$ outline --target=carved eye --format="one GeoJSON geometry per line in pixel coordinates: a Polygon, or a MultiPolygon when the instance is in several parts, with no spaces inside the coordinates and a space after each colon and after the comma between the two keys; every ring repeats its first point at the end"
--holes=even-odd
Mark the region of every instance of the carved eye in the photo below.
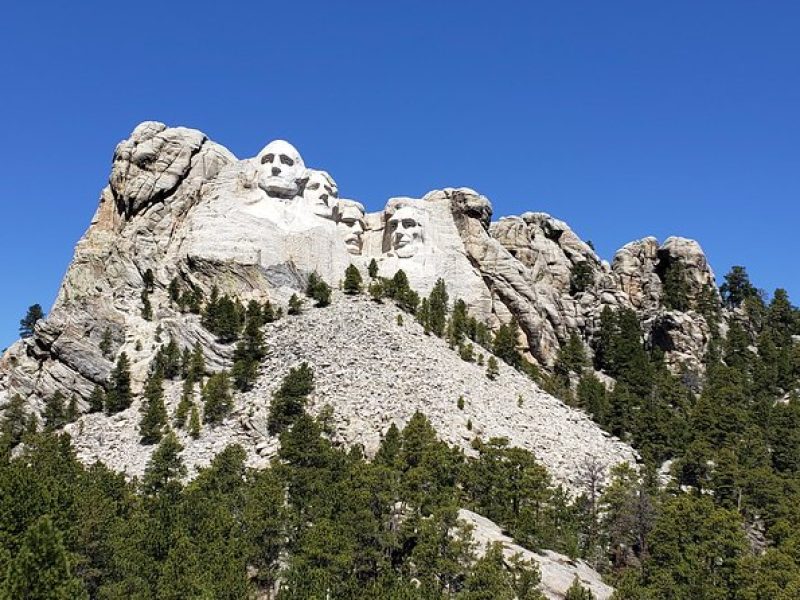
{"type": "Polygon", "coordinates": [[[316,183],[309,184],[307,187],[307,189],[311,190],[315,190],[319,189],[320,185],[318,182],[314,182],[316,183]]]}
{"type": "Polygon", "coordinates": [[[281,163],[287,166],[293,166],[294,162],[291,158],[286,155],[281,154],[283,155],[280,155],[280,159],[281,163]]]}
{"type": "Polygon", "coordinates": [[[326,185],[325,184],[324,188],[328,193],[330,196],[334,196],[335,198],[335,194],[333,190],[330,186],[326,185]]]}
{"type": "Polygon", "coordinates": [[[415,220],[411,219],[403,219],[402,222],[404,228],[412,228],[416,226],[417,224],[415,220]]]}
{"type": "Polygon", "coordinates": [[[274,154],[268,153],[270,154],[266,154],[262,157],[261,162],[262,164],[271,163],[274,161],[274,154]]]}

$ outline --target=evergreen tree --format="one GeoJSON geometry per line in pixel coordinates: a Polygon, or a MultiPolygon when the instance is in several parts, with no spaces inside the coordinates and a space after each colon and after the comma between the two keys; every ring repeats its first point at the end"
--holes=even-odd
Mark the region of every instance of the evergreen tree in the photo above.
{"type": "Polygon", "coordinates": [[[594,284],[594,272],[590,264],[586,261],[580,261],[575,263],[571,266],[570,287],[570,294],[574,296],[587,290],[594,284]]]}
{"type": "Polygon", "coordinates": [[[585,588],[581,585],[580,580],[577,575],[576,575],[564,598],[566,600],[594,600],[594,596],[591,591],[585,588]]]}
{"type": "Polygon", "coordinates": [[[374,280],[369,284],[368,288],[368,292],[372,300],[376,302],[381,303],[384,297],[384,284],[379,280],[374,280]]]}
{"type": "Polygon", "coordinates": [[[466,578],[463,591],[456,596],[460,600],[516,600],[517,596],[504,563],[503,547],[501,543],[496,542],[492,544],[488,544],[484,556],[477,560],[466,578]]]}
{"type": "Polygon", "coordinates": [[[192,377],[187,377],[184,381],[181,396],[175,414],[174,421],[174,425],[179,428],[183,428],[186,427],[187,419],[194,404],[194,388],[195,384],[192,377]]]}
{"type": "Polygon", "coordinates": [[[131,393],[131,387],[130,364],[126,353],[122,352],[119,356],[115,368],[112,370],[106,395],[106,410],[107,414],[111,415],[126,409],[130,406],[132,398],[131,393]]]}
{"type": "Polygon", "coordinates": [[[672,261],[667,264],[663,280],[663,296],[662,300],[665,307],[669,309],[684,312],[690,310],[689,295],[689,289],[684,266],[681,262],[676,261],[672,261]]]}
{"type": "Polygon", "coordinates": [[[448,296],[445,283],[443,279],[439,278],[436,282],[432,290],[428,300],[428,328],[432,333],[438,337],[443,337],[446,329],[447,321],[448,296]]]}
{"type": "Polygon", "coordinates": [[[493,353],[499,358],[514,368],[519,368],[522,362],[522,358],[517,349],[517,337],[518,327],[516,322],[512,321],[511,323],[502,325],[495,334],[493,345],[493,353]]]}
{"type": "Polygon", "coordinates": [[[153,444],[160,441],[167,421],[167,415],[163,395],[163,379],[161,371],[157,370],[148,377],[144,392],[144,400],[141,408],[142,414],[139,425],[139,430],[142,444],[153,444]]]}
{"type": "Polygon", "coordinates": [[[461,346],[463,341],[468,337],[472,339],[470,335],[470,319],[466,304],[463,300],[457,299],[453,305],[453,310],[447,328],[447,337],[451,347],[457,347],[461,346]]]}
{"type": "Polygon", "coordinates": [[[78,404],[78,399],[76,395],[72,394],[68,403],[65,416],[66,423],[72,423],[76,421],[80,415],[78,404]]]}
{"type": "Polygon", "coordinates": [[[25,410],[25,402],[20,395],[16,394],[10,399],[4,410],[2,421],[0,424],[0,456],[4,455],[10,450],[17,446],[22,440],[26,430],[28,419],[25,410]]]}
{"type": "Polygon", "coordinates": [[[303,305],[303,301],[296,294],[292,294],[289,301],[288,308],[288,315],[298,315],[302,313],[303,305]]]}
{"type": "Polygon", "coordinates": [[[104,389],[97,384],[92,391],[92,395],[89,398],[89,413],[102,412],[106,401],[106,393],[104,389]]]}
{"type": "MultiPolygon", "coordinates": [[[[330,304],[331,292],[331,288],[325,281],[320,278],[316,272],[312,272],[308,278],[306,294],[315,301],[317,307],[325,307],[330,304]]],[[[290,314],[300,314],[298,313],[292,313],[292,304],[290,300],[290,314]]]]}
{"type": "Polygon", "coordinates": [[[303,414],[308,395],[312,392],[314,383],[313,372],[308,364],[304,362],[299,367],[291,369],[284,379],[280,387],[273,395],[268,421],[268,430],[273,435],[283,432],[292,425],[299,416],[303,414]]]}
{"type": "Polygon", "coordinates": [[[202,348],[198,341],[194,346],[191,357],[188,377],[196,382],[201,383],[205,373],[205,360],[202,348]]]}
{"type": "Polygon", "coordinates": [[[150,300],[150,294],[146,289],[141,291],[140,297],[142,304],[141,312],[141,316],[144,320],[151,321],[153,318],[152,304],[150,300]]]}
{"type": "Polygon", "coordinates": [[[495,380],[499,375],[499,367],[497,361],[494,356],[489,356],[487,363],[486,376],[491,380],[495,380]]]}
{"type": "Polygon", "coordinates": [[[206,383],[202,390],[203,410],[203,419],[205,423],[216,424],[220,423],[229,413],[233,405],[230,389],[229,377],[227,371],[222,371],[211,376],[206,383]]]}
{"type": "Polygon", "coordinates": [[[104,357],[109,358],[111,354],[113,340],[112,339],[112,333],[110,328],[106,328],[103,332],[99,347],[104,357]]]}
{"type": "Polygon", "coordinates": [[[347,268],[345,272],[345,277],[343,287],[345,293],[351,295],[360,294],[362,290],[363,280],[360,271],[355,265],[351,264],[347,268]]]}
{"type": "Polygon", "coordinates": [[[607,422],[609,407],[606,388],[600,380],[591,372],[585,372],[580,379],[577,388],[577,396],[578,406],[584,410],[598,423],[602,424],[607,422]]]}
{"type": "Polygon", "coordinates": [[[191,407],[189,423],[189,433],[192,438],[196,439],[199,437],[201,429],[201,423],[197,406],[193,403],[191,407]]]}
{"type": "Polygon", "coordinates": [[[242,338],[237,344],[234,354],[234,362],[231,373],[236,388],[241,391],[245,391],[251,388],[257,377],[259,365],[266,355],[266,348],[264,342],[260,319],[254,314],[247,322],[242,338]]]}
{"type": "Polygon", "coordinates": [[[51,431],[61,428],[66,424],[65,405],[64,406],[65,398],[61,391],[57,391],[46,400],[44,414],[43,414],[46,430],[51,431]]]}
{"type": "Polygon", "coordinates": [[[2,598],[10,600],[88,600],[88,595],[80,580],[73,576],[69,557],[64,545],[62,534],[55,528],[50,515],[44,515],[32,524],[25,533],[19,551],[9,564],[2,590],[2,598]]]}
{"type": "Polygon", "coordinates": [[[34,304],[29,307],[24,318],[20,320],[20,324],[19,333],[22,338],[27,338],[32,336],[34,332],[34,327],[37,322],[45,317],[42,307],[38,304],[34,304]]]}
{"type": "Polygon", "coordinates": [[[378,266],[376,260],[372,258],[368,266],[368,274],[371,279],[376,279],[378,275],[378,266]]]}
{"type": "Polygon", "coordinates": [[[148,268],[143,275],[143,283],[145,291],[149,293],[153,293],[155,284],[154,275],[152,269],[148,268]]]}
{"type": "Polygon", "coordinates": [[[186,468],[179,454],[184,450],[173,431],[169,431],[162,439],[147,463],[142,481],[142,490],[149,495],[156,495],[166,491],[176,492],[180,487],[180,479],[186,475],[186,468]]]}
{"type": "Polygon", "coordinates": [[[758,296],[758,290],[751,283],[745,267],[741,266],[733,266],[729,272],[724,277],[724,282],[720,288],[720,292],[723,300],[728,307],[733,308],[740,307],[748,298],[752,298],[758,296]]]}
{"type": "Polygon", "coordinates": [[[178,303],[180,299],[180,288],[179,283],[177,278],[173,278],[170,282],[168,288],[168,292],[170,299],[171,303],[178,303]]]}

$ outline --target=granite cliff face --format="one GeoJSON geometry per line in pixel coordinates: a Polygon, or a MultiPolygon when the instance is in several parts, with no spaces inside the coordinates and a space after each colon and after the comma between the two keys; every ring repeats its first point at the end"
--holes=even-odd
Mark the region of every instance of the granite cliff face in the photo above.
{"type": "MultiPolygon", "coordinates": [[[[108,185],[102,191],[95,216],[77,247],[52,309],[30,337],[14,343],[0,359],[0,409],[16,394],[26,399],[30,411],[41,411],[44,399],[58,391],[78,397],[81,413],[95,385],[105,386],[117,356],[124,351],[130,359],[134,393],[138,393],[160,344],[172,338],[180,348],[201,347],[209,373],[231,367],[233,346],[218,342],[195,315],[178,309],[169,287],[208,298],[214,288],[239,298],[285,306],[291,294],[302,293],[312,271],[335,287],[351,263],[365,275],[373,259],[380,276],[390,278],[402,268],[414,290],[427,295],[440,277],[446,282],[451,301],[462,298],[473,316],[493,329],[514,320],[520,326],[519,348],[527,359],[546,370],[553,366],[561,346],[576,332],[591,356],[604,309],[630,308],[638,315],[649,343],[662,349],[675,372],[699,373],[711,330],[699,306],[719,303],[713,275],[699,244],[682,238],[644,239],[625,245],[608,264],[563,222],[544,213],[530,212],[493,221],[490,200],[468,188],[436,190],[421,198],[392,197],[381,212],[367,213],[358,201],[340,198],[335,181],[327,172],[306,168],[298,151],[286,141],[270,142],[256,157],[240,160],[198,131],[146,121],[116,147],[108,185]],[[684,302],[679,306],[668,296],[669,280],[679,273],[684,302]],[[143,289],[147,292],[152,317],[143,317],[143,289]]],[[[607,473],[616,464],[638,460],[630,447],[600,430],[589,418],[539,389],[530,379],[502,363],[497,381],[488,380],[483,367],[464,361],[442,340],[428,335],[410,318],[400,327],[397,307],[334,294],[333,305],[266,326],[268,352],[253,390],[237,395],[233,415],[195,440],[180,432],[188,467],[204,465],[229,442],[241,443],[252,465],[266,464],[275,454],[278,441],[265,430],[270,396],[290,367],[308,361],[318,377],[310,411],[332,406],[338,440],[373,450],[391,423],[404,424],[417,409],[427,414],[443,439],[470,452],[474,437],[502,437],[535,453],[558,483],[579,492],[582,468],[592,458],[607,473]],[[464,397],[464,409],[456,409],[458,396],[464,397]]],[[[87,461],[100,460],[132,475],[141,473],[152,449],[138,444],[138,397],[130,408],[116,415],[86,414],[67,427],[80,456],[87,461]]],[[[553,574],[555,590],[576,573],[558,566],[553,574]]],[[[169,411],[174,409],[181,391],[169,383],[165,392],[169,411]]],[[[598,579],[595,592],[609,595],[598,579]]]]}
{"type": "Polygon", "coordinates": [[[679,264],[691,303],[711,288],[717,302],[713,274],[698,243],[674,237],[660,245],[653,237],[633,242],[619,250],[610,264],[600,259],[565,223],[543,213],[530,212],[493,222],[490,201],[469,188],[437,190],[420,199],[392,197],[383,211],[367,214],[358,202],[339,198],[335,181],[328,173],[306,168],[298,152],[288,142],[271,142],[255,158],[241,160],[196,130],[145,122],[116,147],[108,186],[101,193],[98,209],[76,251],[49,316],[37,324],[33,337],[14,343],[0,362],[0,403],[19,393],[34,406],[58,390],[87,399],[96,384],[105,385],[116,355],[125,350],[132,359],[133,380],[141,384],[160,337],[172,336],[183,348],[200,341],[211,371],[229,365],[231,349],[219,343],[194,320],[174,308],[167,294],[170,281],[207,297],[214,286],[245,301],[252,299],[285,304],[291,294],[302,290],[312,270],[332,284],[341,281],[345,268],[352,263],[366,273],[368,263],[375,259],[381,276],[390,277],[402,268],[414,289],[426,295],[439,277],[446,281],[451,299],[463,298],[472,314],[492,328],[513,320],[520,324],[520,348],[532,362],[549,369],[572,332],[578,332],[590,355],[604,307],[635,309],[652,344],[662,348],[674,370],[700,371],[710,329],[703,316],[693,309],[676,310],[664,302],[664,285],[668,270],[679,264]],[[141,295],[146,271],[153,271],[152,321],[141,317],[141,295]],[[111,348],[101,352],[101,339],[110,332],[111,348]]]}

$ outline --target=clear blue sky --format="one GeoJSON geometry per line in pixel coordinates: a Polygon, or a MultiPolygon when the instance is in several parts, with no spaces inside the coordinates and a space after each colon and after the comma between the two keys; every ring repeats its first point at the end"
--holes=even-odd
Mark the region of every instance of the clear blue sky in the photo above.
{"type": "Polygon", "coordinates": [[[471,186],[492,199],[496,216],[529,210],[546,211],[565,220],[607,259],[625,242],[651,234],[663,239],[672,234],[699,239],[720,278],[734,264],[744,264],[759,288],[787,287],[794,304],[800,303],[797,232],[800,214],[800,3],[793,1],[565,1],[256,2],[9,2],[4,6],[0,34],[0,114],[3,142],[0,148],[0,349],[16,338],[19,319],[33,301],[49,308],[77,241],[88,224],[108,174],[114,145],[144,119],[199,128],[241,157],[252,156],[269,140],[280,136],[295,142],[309,165],[331,171],[344,196],[359,199],[374,211],[392,195],[420,195],[439,186],[471,186]]]}

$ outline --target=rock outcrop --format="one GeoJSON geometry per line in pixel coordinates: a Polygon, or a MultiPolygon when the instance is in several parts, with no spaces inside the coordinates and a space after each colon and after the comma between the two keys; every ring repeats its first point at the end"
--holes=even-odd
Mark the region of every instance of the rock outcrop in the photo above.
{"type": "MultiPolygon", "coordinates": [[[[653,237],[626,245],[608,265],[564,223],[546,214],[530,212],[493,222],[490,200],[468,188],[437,189],[420,199],[392,198],[381,212],[366,214],[358,201],[339,199],[336,183],[327,172],[306,168],[296,148],[283,141],[270,142],[256,157],[240,160],[198,131],[146,121],[116,148],[110,178],[90,227],[79,243],[50,315],[36,325],[33,337],[15,343],[0,360],[0,407],[15,393],[40,410],[43,399],[59,390],[86,400],[95,386],[106,384],[116,356],[125,351],[131,357],[134,386],[140,386],[160,342],[172,338],[183,348],[201,344],[210,371],[229,366],[232,348],[216,342],[194,316],[182,314],[169,294],[169,285],[207,299],[215,288],[241,298],[285,304],[291,294],[303,291],[311,271],[335,286],[351,263],[364,272],[374,258],[383,277],[404,270],[413,288],[426,295],[440,277],[446,281],[451,299],[463,298],[473,316],[492,327],[515,320],[521,328],[520,348],[531,361],[550,368],[571,332],[577,332],[590,350],[603,308],[633,308],[641,318],[650,343],[663,348],[674,368],[699,370],[710,328],[695,306],[714,280],[700,246],[690,240],[671,238],[660,246],[653,237]],[[682,267],[690,310],[677,310],[664,307],[664,280],[676,263],[682,267]],[[144,318],[143,291],[151,274],[154,287],[146,292],[153,318],[144,318]]],[[[553,422],[536,430],[540,438],[578,426],[569,409],[552,413],[553,422]]],[[[377,429],[362,424],[351,429],[348,440],[374,443],[377,429]],[[370,440],[356,435],[358,428],[373,432],[370,440]]],[[[401,406],[420,406],[412,390],[401,406]]],[[[558,476],[569,481],[568,467],[558,476]]]]}

